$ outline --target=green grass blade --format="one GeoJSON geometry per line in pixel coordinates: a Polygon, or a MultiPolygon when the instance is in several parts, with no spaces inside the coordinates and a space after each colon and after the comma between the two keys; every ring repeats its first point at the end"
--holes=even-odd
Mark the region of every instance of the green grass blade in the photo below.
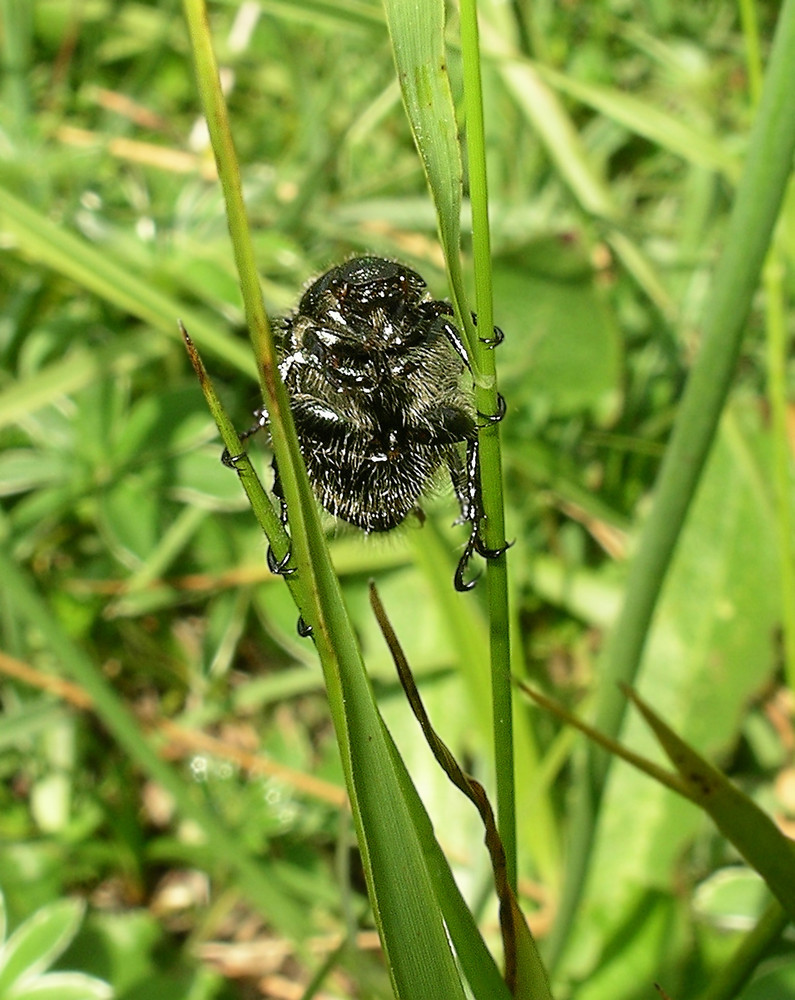
{"type": "Polygon", "coordinates": [[[667,755],[678,771],[692,800],[708,813],[720,831],[763,878],[791,919],[795,921],[795,843],[782,832],[770,817],[682,739],[635,693],[629,691],[629,696],[640,711],[667,755]]]}
{"type": "MultiPolygon", "coordinates": [[[[704,313],[702,347],[687,384],[657,483],[653,508],[646,522],[628,578],[625,601],[620,618],[607,643],[596,724],[609,737],[619,732],[626,704],[617,684],[631,684],[638,670],[653,611],[682,526],[712,442],[730,385],[748,312],[790,174],[795,143],[795,106],[791,93],[791,68],[795,53],[795,0],[787,0],[781,11],[761,102],[751,131],[748,156],[726,234],[725,247],[714,276],[704,313]]],[[[606,753],[589,747],[588,764],[581,779],[572,827],[574,839],[559,920],[550,948],[554,956],[560,952],[577,908],[588,866],[602,793],[610,765],[606,753]]]]}
{"type": "Polygon", "coordinates": [[[541,79],[557,90],[575,99],[660,147],[699,167],[721,173],[734,183],[739,178],[740,164],[735,156],[714,139],[647,101],[611,88],[578,80],[543,65],[533,64],[541,79]]]}
{"type": "MultiPolygon", "coordinates": [[[[517,886],[516,806],[512,690],[510,675],[510,627],[506,558],[505,554],[489,560],[487,572],[492,690],[492,717],[497,797],[498,828],[505,852],[508,881],[515,894],[517,886]]],[[[484,117],[476,0],[463,0],[461,7],[461,29],[470,198],[472,209],[473,248],[478,326],[482,336],[490,337],[493,326],[493,310],[484,117]]],[[[505,547],[505,521],[502,464],[498,426],[486,422],[479,432],[480,470],[485,519],[484,538],[487,547],[495,551],[505,547]]],[[[496,414],[499,408],[496,383],[495,353],[477,339],[473,345],[482,379],[475,392],[476,411],[483,414],[496,414]]]]}
{"type": "MultiPolygon", "coordinates": [[[[375,587],[370,584],[370,597],[382,634],[390,650],[402,687],[425,740],[438,764],[452,783],[477,809],[484,831],[484,840],[490,857],[494,887],[497,896],[505,969],[505,981],[515,996],[534,996],[539,999],[549,996],[549,984],[535,944],[524,916],[518,906],[515,893],[509,883],[505,852],[497,827],[493,809],[483,786],[464,771],[452,752],[437,733],[425,708],[403,649],[386,614],[375,587]]],[[[463,960],[462,949],[459,945],[458,950],[463,960]]]]}
{"type": "Polygon", "coordinates": [[[621,228],[624,224],[618,204],[600,172],[594,167],[572,120],[559,97],[541,75],[539,68],[527,59],[520,58],[498,33],[491,29],[485,35],[487,42],[485,53],[494,61],[507,89],[512,95],[519,110],[540,138],[563,180],[584,211],[605,223],[605,238],[624,266],[652,301],[669,320],[675,317],[676,309],[669,292],[659,279],[657,270],[639,247],[621,228]]]}
{"type": "MultiPolygon", "coordinates": [[[[766,305],[768,393],[774,442],[774,469],[776,516],[780,541],[782,627],[786,677],[791,689],[795,691],[795,557],[792,507],[790,501],[792,493],[792,468],[788,419],[789,401],[787,381],[788,342],[785,309],[786,294],[784,284],[785,266],[781,249],[774,243],[764,271],[766,305]]],[[[740,13],[746,47],[746,62],[751,100],[757,106],[762,88],[762,61],[760,49],[758,15],[752,0],[740,0],[740,13]]],[[[791,185],[788,194],[789,207],[793,202],[793,190],[791,185]]],[[[788,216],[792,209],[785,205],[783,215],[788,216]]]]}
{"type": "Polygon", "coordinates": [[[433,878],[433,885],[437,900],[471,990],[478,1000],[508,1000],[510,993],[502,978],[453,877],[449,865],[437,840],[420,799],[402,760],[395,749],[394,754],[396,772],[406,798],[416,818],[416,825],[433,878]]]}
{"type": "Polygon", "coordinates": [[[33,7],[22,0],[3,0],[0,10],[0,20],[3,24],[3,33],[1,54],[3,70],[2,98],[9,122],[18,136],[23,136],[30,126],[31,98],[30,88],[31,74],[31,39],[33,31],[33,7]]]}
{"type": "Polygon", "coordinates": [[[140,278],[79,236],[62,228],[0,186],[0,230],[13,236],[19,250],[26,256],[66,277],[110,304],[150,325],[171,338],[179,337],[176,322],[179,316],[210,354],[249,375],[254,371],[251,356],[244,344],[220,332],[217,326],[204,315],[185,308],[167,295],[152,287],[151,283],[140,278]]]}
{"type": "Polygon", "coordinates": [[[744,988],[751,979],[764,959],[770,954],[772,946],[777,942],[790,923],[790,918],[777,901],[772,901],[755,926],[743,939],[741,943],[727,961],[724,961],[707,989],[697,1000],[732,1000],[741,995],[744,988]]]}
{"type": "Polygon", "coordinates": [[[405,0],[383,0],[398,77],[409,122],[435,204],[440,238],[448,271],[448,276],[457,312],[463,323],[470,346],[474,345],[475,337],[468,309],[460,260],[460,218],[462,191],[462,170],[454,106],[447,69],[444,41],[444,3],[439,0],[425,0],[420,14],[416,3],[405,0]]]}
{"type": "Polygon", "coordinates": [[[437,995],[463,1000],[463,990],[434,894],[431,875],[418,832],[415,806],[403,793],[391,741],[379,716],[355,636],[328,553],[315,502],[307,480],[284,387],[278,376],[274,347],[263,308],[241,188],[239,170],[202,0],[186,0],[185,6],[204,106],[227,204],[228,219],[263,390],[271,420],[272,436],[288,507],[293,550],[303,593],[301,612],[312,626],[323,670],[372,905],[396,996],[408,998],[437,995]]]}
{"type": "MultiPolygon", "coordinates": [[[[437,212],[440,235],[459,316],[465,326],[476,385],[475,402],[480,413],[498,412],[494,354],[478,341],[470,320],[470,313],[460,286],[460,231],[461,167],[454,106],[447,72],[444,38],[444,3],[425,3],[420,17],[414,3],[386,0],[385,8],[403,100],[437,212]]],[[[488,596],[492,638],[491,647],[493,720],[499,828],[507,858],[509,883],[516,886],[516,831],[509,626],[506,561],[504,555],[488,564],[488,596]]],[[[462,4],[462,43],[477,302],[478,325],[489,337],[493,324],[487,186],[479,44],[475,3],[462,4]]],[[[485,522],[485,544],[497,550],[506,543],[499,436],[496,425],[485,425],[479,436],[485,522]]]]}
{"type": "Polygon", "coordinates": [[[2,547],[0,551],[0,570],[4,583],[4,597],[30,629],[35,629],[58,664],[92,699],[95,713],[120,746],[138,766],[172,796],[180,815],[194,821],[203,834],[209,851],[218,863],[228,866],[253,904],[286,934],[300,939],[304,918],[300,906],[278,888],[268,871],[241,849],[236,837],[215,816],[211,809],[193,796],[184,778],[162,760],[135,720],[98,669],[76,643],[72,641],[35,589],[32,583],[2,547]]]}
{"type": "MultiPolygon", "coordinates": [[[[235,457],[235,468],[258,523],[271,544],[276,561],[280,562],[286,557],[290,543],[283,526],[266,494],[247,454],[243,453],[240,439],[231,420],[226,413],[214,389],[212,382],[190,337],[184,326],[180,324],[187,349],[209,408],[218,428],[228,454],[235,457]]],[[[293,594],[296,604],[300,607],[301,595],[299,584],[292,575],[287,575],[284,579],[293,594]]]]}

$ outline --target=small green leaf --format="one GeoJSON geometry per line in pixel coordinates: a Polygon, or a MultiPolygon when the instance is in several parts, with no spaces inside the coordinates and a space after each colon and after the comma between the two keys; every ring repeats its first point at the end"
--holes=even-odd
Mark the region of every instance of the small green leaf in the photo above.
{"type": "Polygon", "coordinates": [[[45,454],[31,449],[15,449],[5,451],[0,457],[0,496],[10,496],[44,488],[61,482],[68,478],[68,460],[66,456],[53,452],[45,454]]]}
{"type": "Polygon", "coordinates": [[[113,990],[109,984],[92,976],[74,972],[59,972],[47,974],[18,989],[14,988],[9,995],[9,1000],[109,1000],[113,995],[113,990]]]}
{"type": "Polygon", "coordinates": [[[544,412],[560,417],[590,411],[601,423],[613,417],[620,400],[623,371],[623,347],[618,325],[606,298],[598,292],[590,267],[577,267],[581,256],[575,251],[563,252],[559,241],[551,240],[540,246],[528,265],[528,251],[523,254],[522,266],[506,262],[494,268],[494,285],[498,324],[511,333],[501,348],[502,387],[509,395],[513,386],[520,397],[532,400],[544,412]],[[557,249],[558,273],[549,271],[549,246],[557,249]]]}
{"type": "Polygon", "coordinates": [[[693,898],[693,908],[702,920],[711,924],[722,931],[735,930],[750,930],[761,917],[770,898],[764,882],[757,873],[742,865],[736,864],[730,867],[719,869],[700,884],[693,898]]]}
{"type": "Polygon", "coordinates": [[[743,991],[742,1000],[791,1000],[795,993],[795,960],[785,958],[776,963],[772,968],[768,968],[760,975],[743,991]]]}
{"type": "Polygon", "coordinates": [[[52,964],[71,942],[82,920],[84,909],[84,902],[73,899],[63,899],[43,907],[35,913],[14,932],[4,946],[0,960],[0,996],[4,996],[12,985],[35,978],[52,964]]]}

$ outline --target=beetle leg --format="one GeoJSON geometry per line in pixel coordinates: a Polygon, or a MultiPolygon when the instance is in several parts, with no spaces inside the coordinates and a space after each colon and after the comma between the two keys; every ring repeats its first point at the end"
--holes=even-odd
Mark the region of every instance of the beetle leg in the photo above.
{"type": "MultiPolygon", "coordinates": [[[[280,508],[279,517],[283,526],[287,529],[288,521],[288,510],[279,474],[275,456],[273,456],[271,464],[273,475],[272,493],[279,500],[280,508]]],[[[269,570],[275,575],[288,576],[296,572],[295,567],[286,568],[291,556],[291,545],[289,545],[283,557],[277,560],[269,543],[266,557],[269,570]]]]}
{"type": "Polygon", "coordinates": [[[486,422],[477,426],[484,427],[493,424],[499,423],[505,416],[507,408],[506,402],[501,393],[497,393],[497,412],[494,414],[485,414],[479,411],[477,415],[486,422]]]}
{"type": "MultiPolygon", "coordinates": [[[[256,410],[253,414],[257,422],[245,431],[239,434],[239,438],[241,442],[245,441],[259,431],[267,426],[268,420],[267,410],[263,408],[256,410]]],[[[224,448],[221,457],[222,464],[229,468],[237,470],[237,463],[244,453],[238,455],[232,456],[228,449],[224,448]]]]}
{"type": "Polygon", "coordinates": [[[471,590],[477,583],[479,576],[466,581],[466,572],[471,558],[474,552],[487,559],[495,559],[502,555],[514,542],[507,543],[495,549],[487,548],[480,535],[481,525],[484,517],[480,479],[479,445],[476,437],[467,442],[466,468],[452,462],[448,462],[452,483],[461,507],[460,523],[469,523],[470,532],[454,574],[454,586],[457,591],[464,592],[471,590]]]}

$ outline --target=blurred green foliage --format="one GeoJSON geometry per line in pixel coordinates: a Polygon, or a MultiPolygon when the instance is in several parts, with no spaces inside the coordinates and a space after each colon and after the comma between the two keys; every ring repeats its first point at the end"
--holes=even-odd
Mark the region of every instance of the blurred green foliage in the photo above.
{"type": "MultiPolygon", "coordinates": [[[[88,897],[91,913],[63,961],[110,980],[122,998],[276,996],[281,981],[305,984],[318,972],[318,996],[389,997],[388,979],[364,936],[372,928],[347,813],[340,805],[341,773],[311,643],[298,639],[290,596],[264,567],[264,548],[234,476],[220,465],[216,434],[177,336],[176,317],[185,317],[224,398],[242,430],[258,403],[220,194],[199,107],[179,2],[3,0],[0,120],[0,537],[63,628],[112,682],[244,853],[268,860],[269,877],[306,919],[303,939],[288,942],[229,887],[228,871],[193,827],[91,719],[52,685],[59,659],[0,595],[0,650],[36,670],[32,681],[3,671],[0,740],[0,877],[12,926],[67,893],[88,897]],[[209,731],[238,752],[228,760],[184,735],[209,731]],[[252,754],[288,770],[257,771],[252,754]],[[342,936],[362,945],[333,952],[342,936]]],[[[496,321],[507,333],[496,362],[509,408],[503,431],[516,670],[571,707],[586,707],[596,685],[595,654],[620,602],[623,579],[698,337],[702,302],[723,233],[752,115],[749,81],[757,40],[764,60],[779,4],[758,3],[742,22],[733,3],[623,0],[562,4],[482,4],[496,321]]],[[[212,21],[241,163],[267,306],[275,316],[293,305],[308,278],[355,251],[399,257],[422,272],[435,296],[446,297],[434,217],[400,102],[381,7],[367,0],[228,2],[213,4],[212,21]]],[[[768,811],[792,824],[792,713],[782,706],[779,559],[766,384],[764,302],[751,313],[731,400],[650,635],[639,689],[681,735],[722,764],[768,811]]],[[[557,998],[640,1000],[658,980],[672,997],[698,997],[764,905],[756,890],[717,895],[721,878],[747,877],[733,852],[692,807],[621,766],[612,775],[587,899],[556,984],[557,998]]],[[[373,575],[444,738],[488,784],[489,726],[482,594],[453,595],[449,584],[462,538],[451,497],[442,491],[427,504],[428,518],[377,542],[330,524],[332,548],[382,710],[489,935],[494,928],[489,876],[475,815],[438,773],[396,686],[390,661],[367,607],[366,583],[373,575]]],[[[553,720],[522,706],[518,740],[520,874],[534,929],[543,942],[562,877],[569,782],[579,740],[553,720]]],[[[785,939],[743,997],[791,997],[794,951],[785,939]]],[[[795,200],[787,199],[777,237],[785,300],[793,291],[795,200]]],[[[653,753],[636,719],[622,733],[632,746],[653,753]]],[[[456,99],[461,99],[456,47],[449,65],[456,99]]]]}

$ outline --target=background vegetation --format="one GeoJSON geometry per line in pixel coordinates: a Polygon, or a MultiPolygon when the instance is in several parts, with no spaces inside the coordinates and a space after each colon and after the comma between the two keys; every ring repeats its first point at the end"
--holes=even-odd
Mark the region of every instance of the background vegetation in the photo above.
{"type": "MultiPolygon", "coordinates": [[[[311,643],[295,635],[295,610],[282,582],[268,576],[261,538],[234,476],[220,465],[217,435],[178,337],[176,317],[184,318],[240,428],[259,404],[221,199],[203,127],[180,3],[8,0],[1,4],[4,70],[0,125],[0,417],[2,726],[0,730],[0,880],[12,928],[67,895],[88,899],[87,919],[57,963],[108,980],[122,997],[390,996],[377,952],[320,673],[311,643]],[[194,813],[92,718],[89,686],[58,683],[75,655],[102,672],[140,719],[136,738],[175,764],[194,813]],[[234,888],[235,855],[255,862],[270,891],[267,918],[234,888]]],[[[509,412],[503,426],[515,671],[585,715],[599,686],[598,654],[621,601],[627,567],[699,335],[705,292],[723,238],[778,4],[594,2],[482,5],[496,320],[507,334],[496,361],[509,412]]],[[[784,682],[793,633],[787,630],[791,438],[783,435],[769,381],[792,385],[775,333],[793,333],[786,307],[795,256],[795,204],[790,196],[746,335],[730,399],[650,634],[638,689],[680,734],[725,770],[790,832],[795,820],[793,702],[784,682]]],[[[422,271],[435,295],[447,296],[426,185],[402,109],[382,12],[377,2],[215,4],[212,19],[270,313],[290,309],[308,278],[355,251],[399,257],[422,271]]],[[[762,884],[698,811],[620,763],[612,771],[585,897],[555,973],[555,996],[585,1000],[650,998],[656,979],[672,997],[699,997],[766,905],[762,884]]],[[[367,603],[367,580],[374,576],[442,736],[488,787],[491,777],[484,589],[458,596],[450,583],[464,529],[452,527],[454,501],[442,491],[427,505],[428,518],[378,542],[330,524],[331,546],[381,708],[489,940],[497,940],[489,870],[475,811],[444,780],[421,741],[367,603]]],[[[516,714],[520,893],[542,947],[555,916],[571,833],[570,791],[584,743],[572,730],[523,703],[516,714]]],[[[779,940],[741,996],[777,1000],[795,992],[792,942],[779,940]]],[[[621,740],[654,755],[641,723],[629,717],[621,740]]],[[[449,66],[457,99],[461,75],[454,46],[449,66]]]]}

